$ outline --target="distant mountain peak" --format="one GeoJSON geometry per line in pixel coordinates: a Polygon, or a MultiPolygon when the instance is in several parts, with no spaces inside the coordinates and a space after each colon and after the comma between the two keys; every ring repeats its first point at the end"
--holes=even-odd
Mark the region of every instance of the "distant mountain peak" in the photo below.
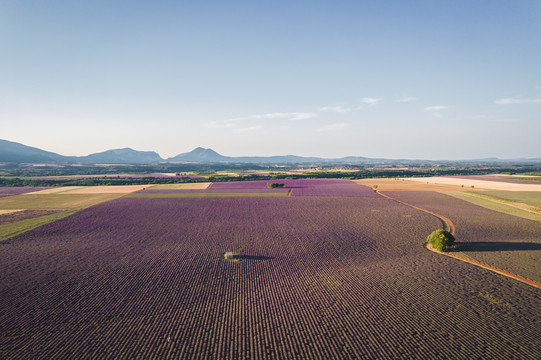
{"type": "Polygon", "coordinates": [[[198,147],[187,153],[182,153],[174,157],[167,159],[170,161],[187,161],[192,162],[192,161],[196,162],[203,161],[226,161],[230,159],[229,157],[226,157],[209,148],[198,147]]]}
{"type": "Polygon", "coordinates": [[[79,161],[94,163],[131,163],[135,164],[144,163],[152,163],[159,162],[163,160],[155,151],[139,151],[126,147],[128,148],[114,149],[89,155],[85,157],[81,157],[79,161]]]}

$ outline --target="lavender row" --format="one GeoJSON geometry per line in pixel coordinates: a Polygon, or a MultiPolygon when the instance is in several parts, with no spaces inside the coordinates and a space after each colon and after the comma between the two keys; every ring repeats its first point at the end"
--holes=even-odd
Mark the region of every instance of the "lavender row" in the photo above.
{"type": "Polygon", "coordinates": [[[18,236],[0,247],[0,357],[8,359],[33,358],[328,358],[493,358],[537,358],[541,347],[538,331],[538,293],[524,285],[429,252],[421,246],[427,234],[440,225],[434,217],[380,197],[306,197],[291,198],[119,199],[83,210],[72,216],[18,236]],[[228,250],[245,256],[238,261],[226,261],[221,256],[228,250]],[[487,298],[507,306],[494,306],[487,298]]]}
{"type": "Polygon", "coordinates": [[[154,189],[143,190],[140,192],[159,193],[190,192],[198,193],[205,192],[217,193],[254,192],[287,192],[291,191],[291,196],[333,196],[378,197],[371,188],[347,180],[333,179],[313,179],[291,180],[260,181],[217,182],[215,182],[208,189],[202,190],[152,190],[154,189]],[[267,188],[267,183],[284,183],[284,188],[267,188]]]}
{"type": "Polygon", "coordinates": [[[35,179],[42,180],[71,180],[91,178],[143,178],[147,177],[156,178],[179,178],[200,179],[204,179],[205,177],[193,175],[172,175],[160,173],[147,173],[143,174],[115,174],[93,175],[65,176],[52,176],[38,177],[35,179]]]}
{"type": "Polygon", "coordinates": [[[0,187],[0,197],[5,196],[16,195],[31,192],[42,190],[47,188],[43,187],[0,187]]]}
{"type": "Polygon", "coordinates": [[[398,191],[384,192],[400,200],[440,214],[448,218],[454,223],[456,230],[456,241],[462,244],[468,255],[482,262],[508,271],[541,283],[541,273],[538,268],[541,260],[541,223],[534,221],[490,210],[444,194],[431,192],[398,191]]]}

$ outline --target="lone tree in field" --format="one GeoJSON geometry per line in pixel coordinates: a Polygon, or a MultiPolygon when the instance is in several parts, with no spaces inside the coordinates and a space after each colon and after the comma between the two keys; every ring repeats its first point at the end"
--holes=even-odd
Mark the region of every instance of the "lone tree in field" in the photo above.
{"type": "Polygon", "coordinates": [[[427,241],[435,249],[439,251],[445,251],[451,246],[452,246],[455,240],[454,236],[448,231],[440,229],[433,232],[428,236],[427,241]]]}
{"type": "Polygon", "coordinates": [[[284,187],[284,183],[268,183],[266,184],[267,188],[282,188],[284,187]]]}

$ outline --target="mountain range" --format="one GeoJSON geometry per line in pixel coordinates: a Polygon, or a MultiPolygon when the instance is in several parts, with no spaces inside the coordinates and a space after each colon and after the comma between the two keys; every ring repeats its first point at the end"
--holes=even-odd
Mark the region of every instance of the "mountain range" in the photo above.
{"type": "Polygon", "coordinates": [[[0,140],[0,162],[31,163],[55,163],[59,162],[70,163],[109,164],[147,164],[163,162],[235,162],[258,163],[302,163],[325,162],[333,161],[340,162],[361,162],[371,160],[363,157],[351,157],[340,159],[327,159],[315,157],[305,157],[290,155],[262,157],[234,157],[224,156],[211,149],[199,147],[189,152],[179,154],[173,157],[165,159],[161,158],[158,153],[151,151],[139,151],[128,148],[109,150],[84,156],[65,156],[18,143],[5,140],[0,140]]]}
{"type": "MultiPolygon", "coordinates": [[[[0,139],[0,162],[27,163],[76,163],[99,164],[149,164],[163,162],[205,162],[214,163],[218,162],[255,163],[326,163],[360,163],[378,161],[408,161],[406,160],[397,160],[369,158],[357,156],[352,156],[331,159],[316,157],[306,157],[291,155],[260,157],[234,157],[224,156],[211,149],[199,147],[189,152],[183,153],[164,160],[159,154],[153,151],[139,151],[129,148],[115,149],[83,156],[65,156],[18,143],[0,139]]],[[[471,160],[487,162],[508,161],[495,158],[471,160]]],[[[540,162],[541,158],[533,159],[513,159],[513,161],[527,161],[540,162]]]]}

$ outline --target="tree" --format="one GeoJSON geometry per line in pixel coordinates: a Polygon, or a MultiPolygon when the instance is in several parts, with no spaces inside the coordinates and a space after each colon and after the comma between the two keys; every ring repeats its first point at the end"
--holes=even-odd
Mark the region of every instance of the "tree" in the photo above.
{"type": "Polygon", "coordinates": [[[433,232],[428,236],[427,241],[435,249],[439,251],[447,251],[448,248],[452,246],[455,240],[454,236],[448,231],[440,229],[433,232]]]}

